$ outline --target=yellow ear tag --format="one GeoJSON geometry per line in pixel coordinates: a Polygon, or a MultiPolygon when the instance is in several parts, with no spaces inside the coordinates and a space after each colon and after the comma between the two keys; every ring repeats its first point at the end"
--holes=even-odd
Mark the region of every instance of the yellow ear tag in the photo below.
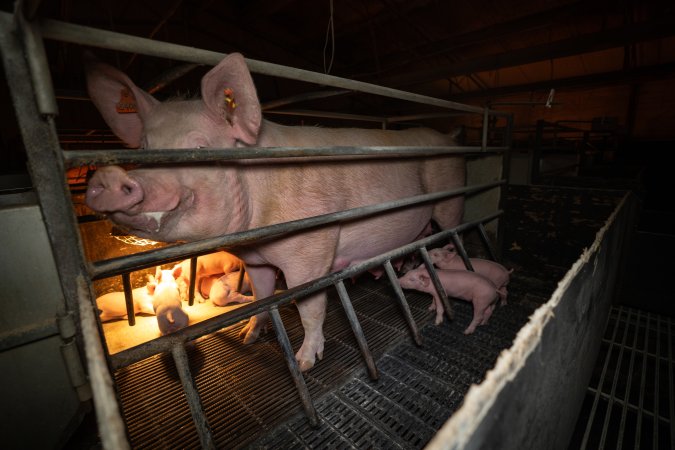
{"type": "Polygon", "coordinates": [[[232,112],[236,107],[237,106],[235,100],[233,90],[230,88],[225,88],[223,92],[224,92],[224,100],[226,109],[228,112],[232,112]]]}
{"type": "Polygon", "coordinates": [[[116,105],[116,110],[119,114],[136,113],[137,109],[135,100],[128,88],[122,88],[120,94],[120,101],[116,105]]]}

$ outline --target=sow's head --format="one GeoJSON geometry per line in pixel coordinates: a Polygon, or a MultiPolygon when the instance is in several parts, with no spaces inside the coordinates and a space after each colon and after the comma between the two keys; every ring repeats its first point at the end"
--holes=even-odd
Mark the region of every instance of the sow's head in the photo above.
{"type": "MultiPolygon", "coordinates": [[[[201,81],[201,99],[160,101],[139,87],[125,74],[113,67],[95,60],[90,56],[86,57],[87,86],[90,97],[113,132],[132,148],[223,148],[256,144],[262,121],[261,109],[253,81],[242,54],[234,53],[225,57],[220,63],[205,74],[201,81]]],[[[204,236],[215,233],[202,217],[196,224],[195,215],[206,216],[205,207],[217,214],[216,209],[232,210],[212,192],[226,179],[223,168],[167,167],[141,169],[128,172],[117,166],[100,167],[89,182],[85,202],[94,211],[107,215],[112,221],[136,235],[163,241],[190,240],[197,231],[204,236]]]]}

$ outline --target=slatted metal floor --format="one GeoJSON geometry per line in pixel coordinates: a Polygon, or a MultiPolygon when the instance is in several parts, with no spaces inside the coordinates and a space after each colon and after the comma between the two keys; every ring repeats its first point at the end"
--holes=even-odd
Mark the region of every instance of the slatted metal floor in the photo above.
{"type": "Polygon", "coordinates": [[[611,311],[595,370],[587,392],[574,435],[569,449],[675,449],[675,319],[668,317],[623,306],[614,306],[611,311]]]}

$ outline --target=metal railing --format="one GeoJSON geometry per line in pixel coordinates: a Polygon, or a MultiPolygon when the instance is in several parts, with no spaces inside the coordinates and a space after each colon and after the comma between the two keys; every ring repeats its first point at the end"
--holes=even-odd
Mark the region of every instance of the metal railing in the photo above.
{"type": "MultiPolygon", "coordinates": [[[[510,132],[503,146],[487,147],[488,116],[506,116],[508,128],[513,124],[511,116],[485,108],[461,104],[365,83],[247,59],[250,71],[305,81],[353,91],[365,92],[483,116],[482,143],[481,147],[394,147],[268,148],[177,150],[169,152],[165,150],[61,151],[54,122],[57,110],[42,38],[119,50],[202,64],[217,64],[225,54],[49,20],[26,21],[21,14],[0,13],[0,47],[14,106],[28,157],[28,165],[48,233],[67,305],[80,319],[79,337],[82,353],[86,355],[101,439],[105,448],[128,448],[124,424],[112,383],[111,371],[160,352],[171,352],[177,368],[203,448],[215,448],[215,443],[189,366],[184,345],[188,341],[213,332],[264,311],[270,312],[279,343],[311,424],[318,425],[318,418],[280,317],[277,307],[301,297],[335,285],[371,377],[377,379],[377,369],[342,280],[383,264],[416,343],[422,342],[390,260],[419,251],[449,316],[452,310],[425,248],[450,237],[470,270],[469,258],[457,234],[476,227],[494,260],[494,253],[483,225],[503,214],[500,210],[479,219],[439,233],[290,289],[113,355],[108,354],[100,321],[95,318],[96,305],[91,280],[126,274],[126,286],[129,272],[245,243],[274,238],[287,233],[349,219],[362,218],[390,210],[493,189],[505,184],[503,180],[441,192],[437,192],[264,227],[93,263],[86,261],[64,173],[67,167],[92,164],[135,163],[174,164],[260,158],[333,158],[361,156],[397,158],[460,154],[494,154],[508,150],[510,132]]],[[[129,287],[127,294],[128,303],[132,302],[129,287]]]]}

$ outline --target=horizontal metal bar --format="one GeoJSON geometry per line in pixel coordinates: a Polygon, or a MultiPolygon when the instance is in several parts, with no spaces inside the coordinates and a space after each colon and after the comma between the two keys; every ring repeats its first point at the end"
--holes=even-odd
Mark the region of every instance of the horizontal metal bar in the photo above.
{"type": "Polygon", "coordinates": [[[270,112],[274,108],[304,101],[320,99],[347,94],[351,92],[347,90],[333,90],[329,91],[309,92],[271,101],[261,104],[261,109],[266,112],[270,112]]]}
{"type": "Polygon", "coordinates": [[[156,354],[170,351],[175,343],[184,342],[209,334],[235,324],[252,316],[268,310],[273,306],[280,306],[288,303],[297,298],[301,298],[330,286],[341,280],[348,279],[374,267],[380,266],[387,260],[399,258],[419,249],[423,246],[429,246],[448,238],[454,233],[460,233],[477,226],[477,224],[490,222],[504,213],[501,209],[478,220],[464,223],[452,229],[442,231],[433,235],[355,264],[344,269],[265,298],[258,300],[222,314],[202,321],[173,333],[165,335],[121,352],[111,355],[110,360],[113,371],[156,354]]]}
{"type": "MultiPolygon", "coordinates": [[[[398,147],[386,146],[355,147],[351,146],[313,147],[257,147],[214,149],[210,148],[191,149],[95,150],[69,150],[63,152],[65,164],[70,167],[95,164],[103,165],[118,164],[150,164],[220,162],[247,159],[282,158],[313,157],[343,157],[366,156],[399,157],[413,157],[462,154],[466,155],[475,154],[482,155],[486,153],[477,147],[465,146],[434,146],[426,147],[404,146],[398,147]]],[[[497,153],[506,151],[508,147],[490,147],[490,152],[497,153]]]]}
{"type": "MultiPolygon", "coordinates": [[[[225,53],[211,51],[144,38],[43,18],[39,23],[44,38],[78,44],[128,52],[201,64],[216,65],[225,57],[225,53]]],[[[484,108],[463,104],[367,83],[261,61],[246,58],[246,62],[251,72],[367,93],[450,109],[474,113],[483,113],[484,108]]],[[[490,114],[498,112],[490,110],[490,114]]]]}
{"type": "Polygon", "coordinates": [[[155,266],[161,263],[167,263],[211,252],[217,249],[252,243],[264,239],[278,236],[303,229],[334,223],[345,220],[351,220],[376,214],[382,212],[420,203],[440,200],[444,198],[465,194],[469,195],[499,186],[505,183],[505,179],[494,182],[488,183],[395,200],[374,205],[370,205],[293,221],[276,224],[185,244],[176,245],[97,262],[90,264],[90,274],[93,280],[119,275],[130,270],[139,270],[155,266]]]}
{"type": "Polygon", "coordinates": [[[387,122],[387,118],[383,116],[375,116],[355,114],[335,112],[314,110],[289,109],[285,110],[273,110],[265,111],[266,114],[270,114],[290,116],[311,117],[345,120],[349,120],[380,123],[381,122],[387,122]]]}

